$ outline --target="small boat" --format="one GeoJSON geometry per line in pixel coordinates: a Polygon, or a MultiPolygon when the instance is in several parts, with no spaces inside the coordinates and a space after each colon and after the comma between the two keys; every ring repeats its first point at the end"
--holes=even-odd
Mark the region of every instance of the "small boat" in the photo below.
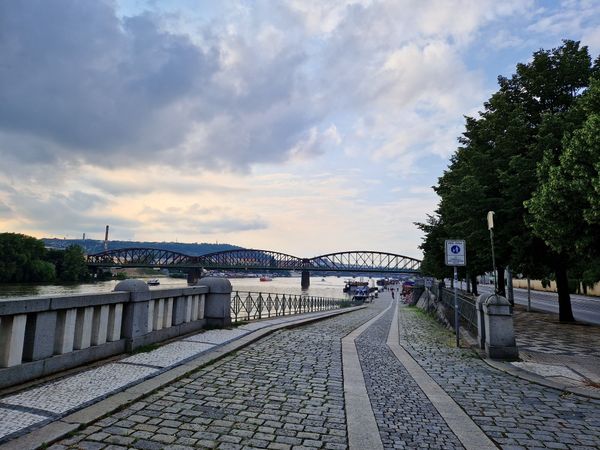
{"type": "Polygon", "coordinates": [[[261,282],[272,281],[272,278],[268,276],[263,275],[263,276],[260,277],[260,280],[261,282]]]}
{"type": "Polygon", "coordinates": [[[150,279],[145,283],[150,286],[156,286],[160,285],[160,283],[159,279],[150,279]]]}

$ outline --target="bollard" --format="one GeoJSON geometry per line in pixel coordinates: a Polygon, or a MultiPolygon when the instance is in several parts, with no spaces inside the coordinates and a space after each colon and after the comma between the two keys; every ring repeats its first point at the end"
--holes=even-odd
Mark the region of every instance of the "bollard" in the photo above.
{"type": "Polygon", "coordinates": [[[513,323],[513,318],[510,304],[506,298],[495,294],[488,297],[483,303],[483,307],[485,326],[485,350],[489,358],[494,359],[514,359],[518,358],[518,350],[516,344],[513,323]]]}

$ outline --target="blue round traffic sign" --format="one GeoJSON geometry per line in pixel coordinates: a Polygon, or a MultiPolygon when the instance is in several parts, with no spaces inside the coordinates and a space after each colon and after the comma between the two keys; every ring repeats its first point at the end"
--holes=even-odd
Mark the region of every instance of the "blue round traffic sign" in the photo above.
{"type": "Polygon", "coordinates": [[[452,245],[450,249],[452,253],[457,254],[459,254],[461,250],[459,245],[452,245]]]}

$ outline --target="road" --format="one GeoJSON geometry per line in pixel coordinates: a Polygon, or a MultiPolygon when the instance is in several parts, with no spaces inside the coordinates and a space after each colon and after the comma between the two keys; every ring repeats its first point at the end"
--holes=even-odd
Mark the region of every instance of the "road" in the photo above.
{"type": "MultiPolygon", "coordinates": [[[[574,316],[577,321],[591,324],[600,325],[600,297],[587,296],[571,294],[571,303],[574,316]]],[[[533,310],[538,310],[552,312],[558,314],[558,298],[556,293],[552,292],[537,291],[531,290],[531,306],[533,310]]],[[[527,290],[514,288],[514,299],[516,304],[527,306],[527,290]]],[[[489,285],[479,285],[478,290],[482,293],[493,291],[493,286],[489,285]]]]}

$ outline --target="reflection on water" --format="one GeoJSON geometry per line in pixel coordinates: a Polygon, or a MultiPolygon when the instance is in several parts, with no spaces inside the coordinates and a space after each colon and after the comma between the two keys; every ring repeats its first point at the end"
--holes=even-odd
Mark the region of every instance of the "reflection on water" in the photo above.
{"type": "MultiPolygon", "coordinates": [[[[341,291],[348,277],[324,276],[311,277],[310,288],[302,291],[299,277],[279,278],[275,277],[272,281],[262,282],[257,278],[234,278],[230,279],[234,290],[242,291],[296,294],[305,294],[315,296],[342,298],[346,295],[341,291]]],[[[58,295],[67,295],[108,292],[113,290],[118,281],[113,280],[94,283],[56,285],[46,284],[0,284],[0,300],[6,300],[10,298],[58,295]]],[[[187,281],[183,279],[161,277],[159,286],[149,287],[153,290],[169,287],[187,287],[187,281]]],[[[370,281],[375,284],[375,278],[370,281]]],[[[364,281],[369,280],[365,276],[364,281]]]]}

